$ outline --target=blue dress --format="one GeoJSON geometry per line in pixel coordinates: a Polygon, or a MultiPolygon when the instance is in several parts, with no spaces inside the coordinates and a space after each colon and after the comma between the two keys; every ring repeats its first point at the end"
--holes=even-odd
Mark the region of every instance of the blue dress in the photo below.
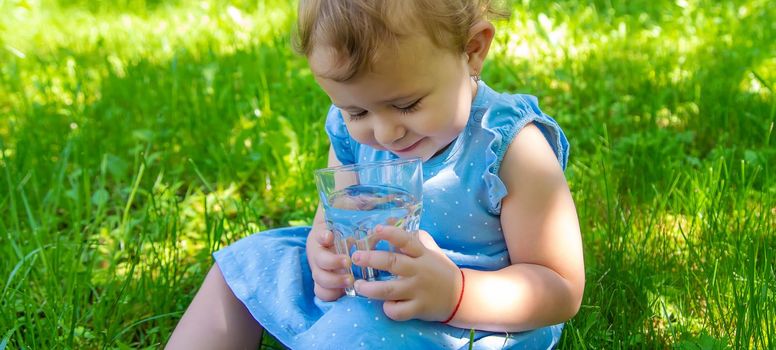
{"type": "MultiPolygon", "coordinates": [[[[305,241],[310,227],[292,227],[256,233],[214,253],[216,261],[229,287],[261,325],[285,345],[293,349],[351,349],[355,348],[444,349],[468,349],[470,330],[457,328],[440,323],[415,320],[400,322],[391,320],[384,315],[381,301],[358,297],[344,297],[332,302],[324,302],[314,296],[312,278],[305,252],[305,241]]],[[[505,185],[498,176],[499,167],[507,148],[514,137],[527,123],[532,122],[540,129],[564,168],[567,162],[568,142],[562,131],[554,120],[540,111],[535,96],[499,94],[480,81],[477,94],[473,102],[468,123],[457,139],[443,152],[424,162],[423,209],[420,228],[429,232],[451,260],[461,267],[482,270],[496,270],[508,266],[510,262],[500,223],[501,201],[507,193],[505,185]]],[[[533,348],[547,349],[555,347],[561,335],[563,323],[530,331],[515,333],[476,331],[474,349],[533,348]]],[[[338,159],[344,164],[396,158],[392,153],[359,144],[349,136],[338,108],[332,107],[327,116],[326,129],[338,159]]]]}

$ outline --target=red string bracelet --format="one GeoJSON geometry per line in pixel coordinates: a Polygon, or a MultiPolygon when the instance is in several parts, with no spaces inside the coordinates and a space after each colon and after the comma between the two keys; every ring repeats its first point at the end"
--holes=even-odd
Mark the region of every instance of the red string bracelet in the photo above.
{"type": "Polygon", "coordinates": [[[455,315],[457,312],[461,304],[464,292],[465,284],[465,277],[464,273],[461,268],[460,270],[459,268],[460,274],[461,272],[462,282],[461,291],[456,305],[450,316],[444,321],[441,323],[447,323],[452,320],[455,315]]]}

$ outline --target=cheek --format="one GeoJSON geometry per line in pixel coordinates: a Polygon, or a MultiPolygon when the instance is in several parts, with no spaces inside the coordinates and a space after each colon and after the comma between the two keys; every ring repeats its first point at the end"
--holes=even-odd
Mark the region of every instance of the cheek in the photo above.
{"type": "Polygon", "coordinates": [[[451,88],[438,96],[433,103],[428,105],[427,114],[424,116],[422,125],[418,125],[419,129],[423,129],[426,133],[447,135],[453,129],[458,129],[465,125],[469,115],[470,103],[466,101],[467,96],[462,96],[458,88],[451,88]]]}
{"type": "Polygon", "coordinates": [[[433,114],[425,116],[422,120],[422,122],[418,124],[415,130],[421,134],[430,135],[435,135],[443,132],[447,124],[446,120],[449,119],[444,117],[447,111],[443,110],[434,110],[433,114]]]}
{"type": "Polygon", "coordinates": [[[457,124],[461,124],[455,121],[462,119],[461,118],[460,112],[456,105],[449,104],[445,105],[440,105],[428,114],[418,119],[423,121],[417,124],[416,129],[417,132],[428,135],[445,135],[449,133],[451,129],[455,129],[457,124]]]}
{"type": "Polygon", "coordinates": [[[374,143],[374,136],[372,131],[369,127],[359,124],[363,123],[346,123],[346,126],[351,137],[359,143],[364,144],[370,145],[374,143]]]}

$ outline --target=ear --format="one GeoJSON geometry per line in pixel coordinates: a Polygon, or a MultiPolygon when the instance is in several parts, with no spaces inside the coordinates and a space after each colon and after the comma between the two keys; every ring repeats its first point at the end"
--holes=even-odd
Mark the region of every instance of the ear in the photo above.
{"type": "Polygon", "coordinates": [[[491,43],[495,33],[495,28],[490,22],[481,19],[474,23],[469,32],[469,39],[466,44],[465,48],[465,52],[470,75],[479,75],[481,74],[484,61],[487,56],[491,43]]]}

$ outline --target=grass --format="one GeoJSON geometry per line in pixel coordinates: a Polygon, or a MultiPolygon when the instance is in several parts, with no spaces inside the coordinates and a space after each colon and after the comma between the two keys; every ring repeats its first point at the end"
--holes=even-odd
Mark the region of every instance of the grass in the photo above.
{"type": "MultiPolygon", "coordinates": [[[[0,185],[0,348],[155,348],[164,343],[212,263],[211,252],[250,233],[274,227],[309,223],[317,201],[310,172],[325,163],[326,140],[322,126],[328,100],[317,88],[303,59],[292,54],[288,42],[294,7],[284,1],[161,1],[125,0],[116,2],[0,0],[0,185]]],[[[532,93],[564,127],[573,145],[568,175],[582,224],[588,282],[581,312],[567,324],[561,348],[771,348],[776,342],[776,274],[773,263],[776,244],[776,195],[774,129],[776,118],[776,13],[766,0],[724,1],[533,2],[514,2],[512,21],[498,23],[499,32],[482,78],[498,90],[532,93]]]]}

